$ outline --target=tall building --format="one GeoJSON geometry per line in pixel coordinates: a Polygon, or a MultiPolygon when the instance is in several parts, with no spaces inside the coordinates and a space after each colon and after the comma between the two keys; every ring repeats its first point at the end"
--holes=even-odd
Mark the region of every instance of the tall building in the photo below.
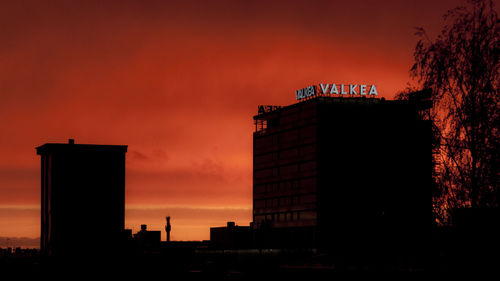
{"type": "Polygon", "coordinates": [[[41,156],[41,234],[40,247],[43,254],[54,256],[65,256],[71,254],[103,253],[116,247],[124,234],[125,200],[125,154],[128,146],[120,145],[101,145],[75,144],[71,138],[68,143],[48,143],[36,148],[37,154],[41,156]]]}
{"type": "Polygon", "coordinates": [[[417,101],[397,101],[374,98],[315,97],[284,107],[262,107],[254,118],[256,127],[253,137],[253,220],[257,235],[257,242],[273,247],[287,247],[302,246],[324,248],[349,247],[378,239],[399,241],[413,239],[432,228],[432,130],[431,123],[422,116],[429,107],[417,101]]]}

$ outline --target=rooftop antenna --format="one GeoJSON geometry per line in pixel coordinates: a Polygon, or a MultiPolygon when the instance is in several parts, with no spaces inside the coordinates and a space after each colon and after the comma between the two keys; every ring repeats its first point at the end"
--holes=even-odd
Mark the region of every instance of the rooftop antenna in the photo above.
{"type": "Polygon", "coordinates": [[[170,216],[167,216],[166,219],[166,223],[167,221],[165,228],[165,229],[167,236],[167,242],[170,242],[170,237],[171,227],[170,220],[170,216]]]}

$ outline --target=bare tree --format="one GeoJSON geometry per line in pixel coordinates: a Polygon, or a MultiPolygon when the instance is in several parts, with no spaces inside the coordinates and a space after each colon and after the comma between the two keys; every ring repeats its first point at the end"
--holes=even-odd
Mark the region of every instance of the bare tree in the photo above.
{"type": "Polygon", "coordinates": [[[396,93],[396,94],[394,97],[394,99],[399,100],[409,100],[411,95],[416,92],[420,89],[416,86],[408,83],[405,89],[402,90],[396,93]]]}
{"type": "Polygon", "coordinates": [[[498,206],[500,198],[499,177],[499,170],[500,80],[500,65],[499,60],[500,52],[500,26],[498,16],[491,0],[470,0],[467,7],[459,7],[449,11],[444,17],[446,23],[440,34],[435,40],[430,40],[423,28],[417,28],[417,34],[420,38],[416,46],[414,55],[415,63],[411,69],[411,75],[418,80],[422,87],[432,89],[433,117],[436,125],[439,129],[441,142],[440,151],[437,155],[439,161],[437,182],[441,193],[436,199],[438,209],[444,209],[467,206],[471,207],[498,206]]]}

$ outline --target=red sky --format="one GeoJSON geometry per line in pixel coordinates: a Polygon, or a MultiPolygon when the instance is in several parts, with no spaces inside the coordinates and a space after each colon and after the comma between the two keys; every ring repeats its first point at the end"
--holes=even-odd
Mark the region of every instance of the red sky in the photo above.
{"type": "Polygon", "coordinates": [[[408,83],[413,51],[417,40],[413,27],[420,26],[427,29],[431,37],[436,35],[443,23],[442,14],[463,2],[458,0],[436,1],[360,1],[189,1],[2,1],[0,8],[0,237],[12,237],[11,242],[0,239],[0,247],[12,242],[13,237],[39,238],[40,163],[33,147],[49,142],[64,142],[73,137],[77,143],[128,144],[126,179],[126,226],[135,230],[144,222],[152,229],[162,230],[166,214],[172,216],[173,240],[192,240],[209,239],[209,226],[220,226],[231,220],[245,226],[251,221],[252,179],[252,141],[253,119],[259,104],[287,105],[294,103],[296,89],[323,82],[376,84],[380,96],[391,98],[408,83]]]}

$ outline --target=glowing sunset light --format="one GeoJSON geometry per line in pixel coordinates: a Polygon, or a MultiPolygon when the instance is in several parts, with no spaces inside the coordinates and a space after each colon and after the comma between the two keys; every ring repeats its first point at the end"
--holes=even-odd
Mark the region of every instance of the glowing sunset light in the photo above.
{"type": "Polygon", "coordinates": [[[33,148],[48,142],[65,142],[71,137],[78,143],[129,145],[126,157],[126,227],[138,231],[140,224],[148,224],[148,229],[161,230],[165,240],[165,216],[172,216],[172,240],[209,240],[209,226],[225,226],[228,220],[246,226],[252,219],[252,148],[253,118],[260,104],[287,105],[297,102],[295,91],[319,82],[345,84],[347,92],[350,84],[359,84],[355,90],[359,93],[361,84],[376,85],[377,97],[391,99],[396,92],[405,88],[415,43],[413,26],[423,26],[432,34],[440,29],[443,13],[460,1],[232,1],[110,1],[26,1],[4,1],[0,6],[0,77],[0,237],[27,237],[31,239],[40,237],[40,160],[33,148]],[[315,16],[304,18],[304,10],[315,16]]]}

